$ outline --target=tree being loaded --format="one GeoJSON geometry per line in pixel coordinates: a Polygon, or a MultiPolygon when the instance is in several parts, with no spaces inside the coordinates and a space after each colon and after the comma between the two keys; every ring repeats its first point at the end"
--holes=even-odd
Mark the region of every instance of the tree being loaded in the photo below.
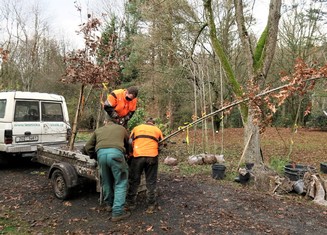
{"type": "Polygon", "coordinates": [[[83,24],[81,28],[81,32],[84,36],[85,44],[85,48],[78,50],[69,52],[65,58],[66,68],[65,74],[62,77],[61,81],[66,83],[81,84],[79,99],[72,127],[72,136],[69,142],[69,150],[73,150],[75,138],[76,138],[78,122],[83,105],[84,89],[86,85],[91,85],[91,87],[101,87],[103,83],[112,83],[118,78],[120,69],[119,62],[120,57],[114,49],[117,35],[113,34],[110,35],[109,39],[104,40],[99,36],[99,28],[101,24],[99,20],[88,15],[88,19],[87,23],[83,24]],[[101,50],[101,57],[99,54],[101,50]]]}

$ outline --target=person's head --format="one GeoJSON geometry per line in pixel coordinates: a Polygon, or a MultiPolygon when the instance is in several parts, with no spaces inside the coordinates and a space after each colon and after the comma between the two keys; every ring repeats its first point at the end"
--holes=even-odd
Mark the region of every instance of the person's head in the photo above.
{"type": "Polygon", "coordinates": [[[37,116],[37,110],[35,109],[30,109],[28,112],[30,116],[37,116]]]}
{"type": "Polygon", "coordinates": [[[155,124],[155,120],[151,117],[149,117],[146,121],[147,124],[151,124],[154,125],[155,124]]]}
{"type": "Polygon", "coordinates": [[[130,101],[137,97],[138,93],[138,88],[134,86],[127,88],[126,96],[126,100],[130,101]]]}
{"type": "Polygon", "coordinates": [[[105,125],[109,123],[110,122],[116,123],[116,125],[119,121],[119,119],[116,119],[111,117],[106,113],[105,112],[104,119],[104,123],[105,125]]]}

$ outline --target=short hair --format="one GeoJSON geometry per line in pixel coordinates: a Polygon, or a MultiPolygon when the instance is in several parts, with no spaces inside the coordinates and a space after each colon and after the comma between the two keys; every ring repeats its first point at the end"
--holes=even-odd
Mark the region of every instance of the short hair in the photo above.
{"type": "Polygon", "coordinates": [[[146,123],[150,123],[155,124],[155,120],[151,117],[149,117],[146,121],[146,123]]]}
{"type": "Polygon", "coordinates": [[[138,88],[134,86],[127,88],[127,90],[129,94],[133,94],[134,98],[136,98],[138,94],[138,88]]]}
{"type": "Polygon", "coordinates": [[[115,122],[113,123],[117,123],[117,119],[113,118],[108,115],[108,113],[104,112],[104,122],[106,123],[110,121],[115,122]]]}

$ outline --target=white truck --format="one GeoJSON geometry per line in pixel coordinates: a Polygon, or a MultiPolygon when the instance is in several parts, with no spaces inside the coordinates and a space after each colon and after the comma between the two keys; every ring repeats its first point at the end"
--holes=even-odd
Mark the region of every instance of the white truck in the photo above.
{"type": "Polygon", "coordinates": [[[5,162],[15,156],[22,157],[29,157],[34,161],[50,166],[48,177],[51,179],[55,195],[60,199],[67,199],[71,194],[73,188],[79,184],[81,178],[85,177],[99,182],[99,179],[96,161],[81,153],[70,151],[64,149],[70,136],[71,131],[69,121],[68,111],[64,97],[56,94],[33,92],[10,91],[6,92],[0,92],[0,161],[5,162]]]}
{"type": "Polygon", "coordinates": [[[71,132],[67,107],[64,97],[59,95],[46,93],[14,91],[9,91],[7,92],[0,92],[0,157],[9,157],[15,155],[25,157],[33,157],[36,155],[37,145],[55,145],[66,144],[71,132]]]}

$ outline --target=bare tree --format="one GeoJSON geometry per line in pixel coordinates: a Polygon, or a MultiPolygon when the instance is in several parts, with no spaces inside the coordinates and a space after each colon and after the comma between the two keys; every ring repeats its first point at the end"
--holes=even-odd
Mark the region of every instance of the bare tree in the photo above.
{"type": "Polygon", "coordinates": [[[12,81],[6,81],[7,83],[11,83],[14,89],[31,90],[33,85],[33,82],[41,70],[42,64],[42,54],[44,51],[44,39],[48,37],[48,24],[42,19],[42,15],[38,4],[25,6],[27,5],[17,1],[3,1],[1,4],[1,11],[3,16],[4,28],[2,29],[5,40],[3,47],[11,52],[11,56],[7,68],[7,72],[6,76],[12,81]],[[16,87],[20,82],[21,86],[16,87]]]}

